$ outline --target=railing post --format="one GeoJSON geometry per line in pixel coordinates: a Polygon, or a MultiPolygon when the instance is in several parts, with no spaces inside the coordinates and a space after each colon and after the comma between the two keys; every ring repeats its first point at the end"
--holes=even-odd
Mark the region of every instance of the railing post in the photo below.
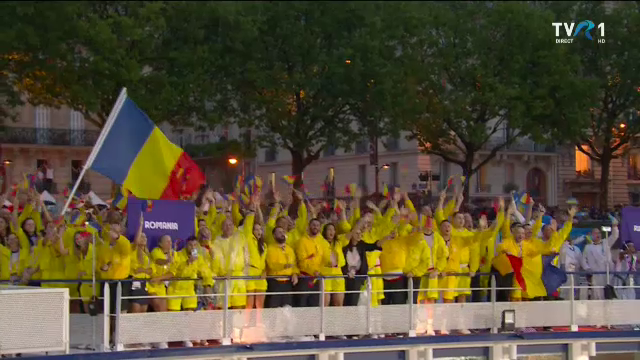
{"type": "Polygon", "coordinates": [[[414,311],[413,296],[414,292],[413,279],[412,277],[407,277],[408,282],[409,306],[409,331],[408,336],[411,337],[415,337],[416,335],[415,325],[414,318],[414,311]]]}
{"type": "Polygon", "coordinates": [[[371,307],[373,294],[372,291],[372,278],[367,275],[366,282],[366,286],[365,290],[367,294],[366,311],[366,329],[367,335],[371,335],[372,333],[371,314],[371,307]]]}
{"type": "Polygon", "coordinates": [[[570,295],[570,322],[571,320],[570,329],[572,331],[578,331],[578,327],[576,323],[576,319],[575,298],[575,278],[574,274],[569,275],[570,295]]]}
{"type": "Polygon", "coordinates": [[[497,300],[496,295],[497,297],[496,282],[496,278],[494,274],[491,274],[490,277],[490,293],[492,308],[492,322],[491,333],[497,333],[498,329],[496,325],[497,321],[497,300]]]}
{"type": "Polygon", "coordinates": [[[229,302],[229,279],[225,277],[224,282],[224,297],[223,320],[222,324],[223,326],[222,336],[223,334],[222,342],[221,340],[222,345],[231,345],[231,340],[230,336],[228,332],[229,302]]]}
{"type": "Polygon", "coordinates": [[[323,276],[321,276],[320,279],[320,303],[319,301],[320,307],[320,327],[319,340],[324,342],[325,338],[325,307],[324,303],[325,293],[325,280],[323,276]]]}
{"type": "Polygon", "coordinates": [[[116,310],[115,319],[114,343],[114,350],[119,351],[123,350],[123,346],[120,341],[120,319],[122,308],[121,310],[122,298],[122,282],[118,281],[116,289],[116,302],[115,306],[116,310]]]}
{"type": "Polygon", "coordinates": [[[110,311],[110,290],[108,282],[103,283],[104,288],[103,297],[103,328],[102,351],[105,352],[108,350],[110,342],[110,320],[111,316],[110,311]]]}

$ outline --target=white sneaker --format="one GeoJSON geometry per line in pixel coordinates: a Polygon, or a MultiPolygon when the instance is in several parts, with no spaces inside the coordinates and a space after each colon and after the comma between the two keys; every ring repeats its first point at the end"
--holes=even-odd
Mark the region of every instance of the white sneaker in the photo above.
{"type": "Polygon", "coordinates": [[[337,339],[344,340],[348,339],[347,338],[346,336],[342,335],[341,336],[337,336],[337,339]]]}
{"type": "Polygon", "coordinates": [[[374,339],[378,339],[379,337],[379,335],[375,334],[371,334],[371,338],[374,339]]]}
{"type": "Polygon", "coordinates": [[[184,341],[183,344],[183,346],[189,348],[193,347],[193,343],[190,341],[184,341]]]}
{"type": "Polygon", "coordinates": [[[463,335],[468,335],[472,333],[467,329],[462,329],[458,331],[460,332],[459,333],[463,335]]]}
{"type": "Polygon", "coordinates": [[[153,344],[153,348],[154,347],[158,349],[166,349],[168,348],[168,344],[165,342],[160,342],[162,343],[157,343],[153,344]]]}
{"type": "Polygon", "coordinates": [[[446,330],[444,329],[440,331],[440,334],[443,335],[449,335],[449,332],[446,330]]]}

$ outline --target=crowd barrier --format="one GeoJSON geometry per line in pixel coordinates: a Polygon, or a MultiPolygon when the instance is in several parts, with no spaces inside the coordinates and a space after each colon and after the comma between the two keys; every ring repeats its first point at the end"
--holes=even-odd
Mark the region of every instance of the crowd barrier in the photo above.
{"type": "Polygon", "coordinates": [[[69,352],[70,321],[69,316],[69,289],[40,288],[0,285],[0,355],[14,354],[19,353],[25,354],[47,352],[69,352]]]}
{"type": "MultiPolygon", "coordinates": [[[[169,312],[126,313],[120,306],[120,300],[134,297],[122,297],[122,281],[117,286],[116,312],[109,315],[109,281],[99,281],[104,289],[104,313],[93,316],[86,314],[72,314],[66,319],[69,332],[65,341],[63,330],[56,333],[63,338],[58,347],[53,346],[49,337],[26,336],[14,346],[8,353],[35,351],[67,351],[68,346],[89,345],[94,350],[105,351],[113,344],[115,349],[122,350],[136,344],[143,344],[203,340],[215,340],[222,344],[288,341],[304,339],[323,340],[329,337],[356,336],[370,336],[391,334],[415,337],[426,322],[430,322],[434,330],[455,332],[460,329],[474,329],[495,334],[501,331],[503,311],[515,311],[515,328],[561,327],[574,332],[583,326],[620,327],[631,328],[640,323],[640,316],[635,309],[640,302],[633,300],[594,300],[576,299],[574,291],[585,287],[574,283],[574,276],[569,276],[567,288],[572,289],[570,298],[565,300],[526,302],[495,302],[497,290],[493,276],[489,288],[473,290],[487,290],[490,301],[473,303],[431,304],[412,304],[371,306],[369,301],[360,306],[327,307],[322,300],[319,307],[261,309],[248,312],[243,309],[228,309],[169,312]]],[[[20,299],[11,301],[13,314],[30,313],[33,318],[16,315],[16,321],[22,332],[14,337],[22,337],[27,331],[31,334],[47,324],[47,308],[57,303],[57,315],[68,314],[68,294],[66,289],[25,289],[10,291],[22,293],[20,299]],[[66,300],[54,302],[33,297],[40,290],[56,294],[66,294],[66,300]],[[62,302],[66,303],[65,308],[61,311],[62,302]],[[47,301],[47,307],[40,306],[47,301]]],[[[222,298],[222,304],[230,304],[230,282],[241,278],[217,278],[216,281],[224,283],[222,294],[197,296],[222,298]]],[[[321,299],[325,296],[323,283],[326,278],[319,278],[321,291],[315,292],[321,299]]],[[[412,280],[408,282],[407,295],[411,300],[414,290],[412,280]]],[[[371,298],[372,287],[366,287],[367,297],[371,298]]],[[[77,282],[51,280],[48,282],[77,282]]],[[[619,288],[637,288],[633,285],[619,288]]]]}

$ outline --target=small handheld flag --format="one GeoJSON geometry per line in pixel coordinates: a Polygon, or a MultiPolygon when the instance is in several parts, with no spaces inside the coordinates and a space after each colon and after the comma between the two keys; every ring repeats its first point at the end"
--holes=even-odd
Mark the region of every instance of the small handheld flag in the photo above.
{"type": "Polygon", "coordinates": [[[572,205],[577,205],[578,203],[577,199],[573,197],[569,198],[566,202],[567,204],[572,205]]]}
{"type": "Polygon", "coordinates": [[[153,208],[153,201],[151,200],[147,200],[147,201],[142,203],[142,212],[151,212],[153,208]]]}
{"type": "Polygon", "coordinates": [[[447,188],[453,186],[454,180],[454,176],[450,176],[447,181],[447,188]]]}
{"type": "Polygon", "coordinates": [[[390,196],[389,190],[387,185],[385,184],[384,183],[383,190],[383,195],[385,198],[389,198],[390,196]]]}
{"type": "Polygon", "coordinates": [[[283,181],[290,185],[293,185],[295,181],[296,177],[291,175],[286,175],[282,177],[283,181]]]}
{"type": "Polygon", "coordinates": [[[524,193],[520,198],[520,202],[527,205],[531,203],[532,202],[532,198],[531,197],[528,193],[524,193]]]}

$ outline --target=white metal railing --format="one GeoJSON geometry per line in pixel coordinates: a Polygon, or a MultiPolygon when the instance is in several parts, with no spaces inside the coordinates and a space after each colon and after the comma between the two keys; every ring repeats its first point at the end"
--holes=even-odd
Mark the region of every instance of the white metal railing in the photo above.
{"type": "Polygon", "coordinates": [[[69,289],[2,286],[0,290],[0,355],[48,352],[69,352],[69,289]]]}
{"type": "MultiPolygon", "coordinates": [[[[223,344],[238,343],[252,343],[305,337],[323,340],[327,337],[342,336],[371,336],[387,334],[405,334],[411,337],[421,333],[427,325],[437,332],[443,330],[449,332],[464,329],[495,333],[499,332],[502,311],[513,309],[516,313],[516,328],[560,327],[576,331],[581,326],[623,326],[632,327],[640,323],[640,315],[635,310],[640,302],[633,300],[590,300],[575,297],[577,290],[586,290],[594,288],[583,284],[577,285],[573,283],[576,276],[569,276],[566,287],[570,298],[558,301],[496,302],[497,292],[506,289],[496,287],[493,276],[489,287],[472,291],[485,291],[488,301],[475,303],[433,304],[413,304],[410,300],[405,304],[374,306],[368,300],[361,306],[324,307],[324,278],[319,279],[320,291],[314,292],[320,299],[320,307],[263,309],[249,311],[229,309],[230,298],[235,295],[228,293],[230,279],[217,279],[222,285],[218,294],[198,294],[199,299],[217,297],[223,309],[171,312],[126,313],[120,306],[121,300],[134,298],[122,296],[122,282],[117,288],[116,312],[109,315],[109,286],[105,281],[103,297],[105,313],[92,316],[85,314],[71,314],[67,326],[71,333],[67,337],[66,346],[76,347],[82,344],[98,351],[104,351],[113,343],[116,349],[125,349],[127,345],[200,340],[217,340],[223,344]]],[[[31,297],[22,301],[20,312],[30,311],[34,313],[40,324],[40,302],[31,297]]],[[[411,294],[421,289],[413,289],[413,281],[407,281],[408,288],[404,290],[408,299],[414,298],[411,294]]],[[[34,351],[55,351],[53,347],[43,346],[29,342],[34,351]]],[[[373,290],[367,285],[361,294],[371,299],[373,290]]],[[[35,325],[19,319],[21,326],[28,328],[35,325]]],[[[44,290],[68,291],[65,289],[35,289],[44,290]]],[[[636,286],[621,286],[616,289],[632,288],[636,286]]],[[[23,352],[24,348],[13,347],[23,352]]],[[[68,304],[66,310],[60,313],[68,313],[68,304]]]]}

